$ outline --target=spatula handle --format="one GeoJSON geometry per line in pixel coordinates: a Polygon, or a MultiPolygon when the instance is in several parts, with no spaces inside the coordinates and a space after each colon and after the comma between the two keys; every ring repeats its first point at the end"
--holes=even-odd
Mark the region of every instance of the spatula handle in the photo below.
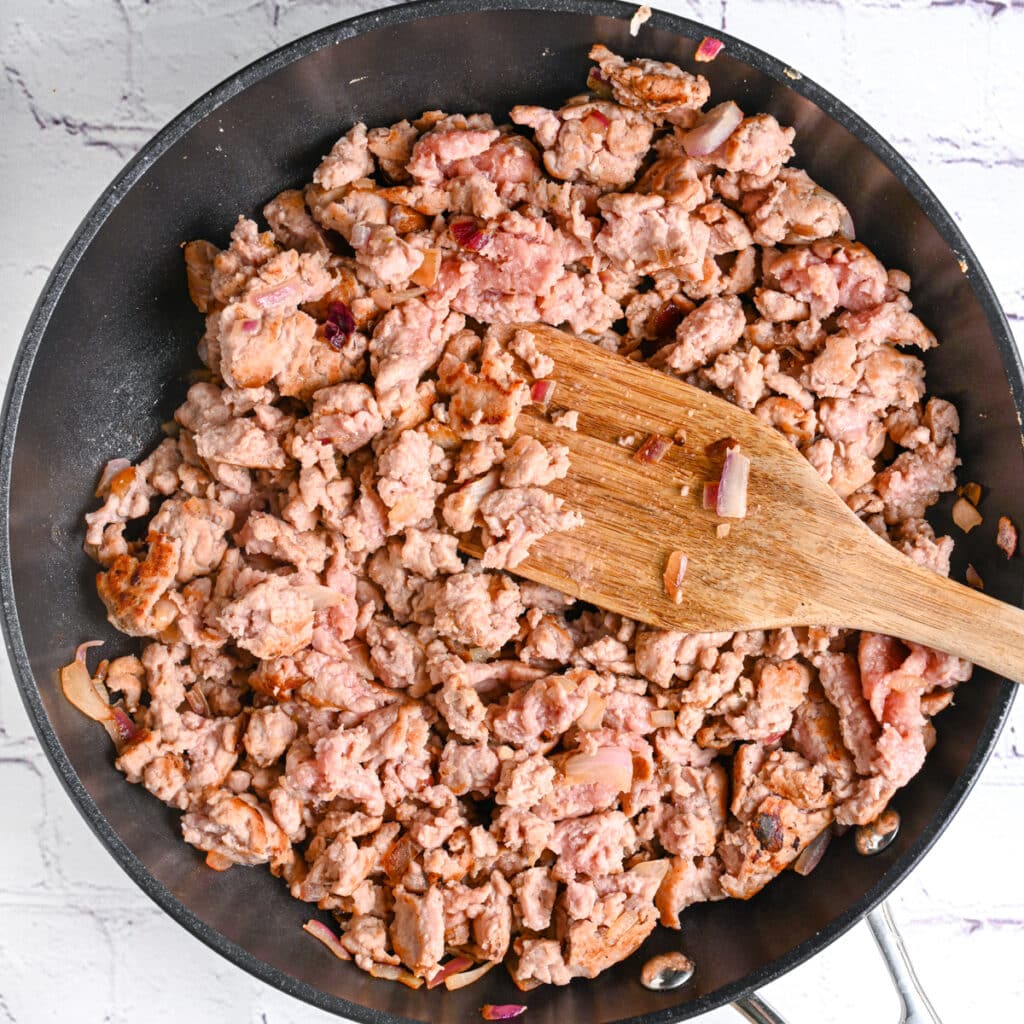
{"type": "Polygon", "coordinates": [[[866,558],[860,551],[848,591],[835,605],[832,623],[887,634],[920,643],[973,662],[1013,681],[1024,682],[1024,610],[936,574],[879,540],[866,558]]]}

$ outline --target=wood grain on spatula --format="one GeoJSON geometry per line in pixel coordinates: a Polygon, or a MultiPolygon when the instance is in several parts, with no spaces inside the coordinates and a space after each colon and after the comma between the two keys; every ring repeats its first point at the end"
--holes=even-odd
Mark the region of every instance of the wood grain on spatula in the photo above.
{"type": "MultiPolygon", "coordinates": [[[[800,625],[833,625],[886,633],[956,654],[1018,681],[1024,680],[1024,612],[918,566],[868,529],[783,436],[755,416],[683,382],[552,328],[530,325],[538,350],[555,360],[553,408],[579,411],[577,432],[553,425],[547,412],[533,405],[521,413],[517,429],[545,443],[564,443],[571,451],[570,475],[549,488],[585,517],[585,525],[571,532],[549,535],[534,545],[528,558],[510,571],[645,623],[685,631],[739,630],[800,625]],[[751,459],[746,518],[725,519],[702,507],[703,485],[719,479],[724,455],[705,450],[727,436],[751,459]],[[672,437],[682,429],[687,437],[653,465],[636,461],[633,453],[651,433],[672,437]],[[672,602],[662,581],[667,559],[673,549],[689,556],[681,604],[672,602]],[[727,536],[717,536],[716,526],[729,522],[727,536]]],[[[463,548],[480,553],[468,540],[463,548]]]]}

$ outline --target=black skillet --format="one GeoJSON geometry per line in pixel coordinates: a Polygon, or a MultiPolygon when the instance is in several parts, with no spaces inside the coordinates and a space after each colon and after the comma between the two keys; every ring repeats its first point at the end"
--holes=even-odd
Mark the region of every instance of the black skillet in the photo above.
{"type": "MultiPolygon", "coordinates": [[[[16,676],[41,743],[82,814],[126,872],[170,915],[221,954],[259,978],[317,1006],[360,1022],[471,1021],[481,1003],[527,1002],[532,1024],[621,1021],[661,1024],[692,1017],[751,992],[810,957],[857,922],[905,877],[945,827],[978,776],[1008,713],[1014,686],[980,671],[937,722],[939,741],[922,772],[897,798],[904,825],[896,842],[876,859],[859,857],[849,841],[837,842],[810,879],[787,873],[750,902],[694,906],[683,915],[682,933],[658,930],[636,957],[592,981],[520,995],[501,970],[461,993],[415,991],[375,980],[334,958],[299,929],[309,912],[261,868],[212,873],[180,838],[177,816],[115,772],[104,733],[63,701],[55,671],[83,638],[104,638],[107,654],[131,647],[107,625],[92,583],[93,566],[82,553],[82,517],[104,459],[143,456],[185,391],[202,323],[187,299],[179,244],[197,236],[223,242],[238,212],[254,213],[281,188],[303,182],[340,132],[357,120],[383,125],[420,110],[489,111],[500,117],[517,101],[554,105],[583,88],[589,45],[600,39],[618,53],[666,58],[690,68],[696,42],[709,33],[725,40],[725,52],[701,67],[717,100],[734,97],[746,111],[768,111],[797,128],[797,164],[850,205],[860,237],[888,264],[911,273],[916,311],[945,343],[927,357],[930,390],[957,403],[963,423],[960,451],[971,478],[986,484],[989,507],[1024,522],[1024,464],[1018,416],[1024,404],[1021,363],[990,284],[950,216],[905,161],[865,123],[827,92],[761,51],[688,20],[659,13],[632,39],[627,26],[636,6],[612,2],[434,0],[371,13],[320,31],[271,53],[213,89],[157,135],[107,189],[79,228],[44,288],[12,370],[4,411],[0,471],[3,624],[16,676]],[[699,964],[694,981],[676,992],[651,993],[637,983],[640,958],[681,945],[699,964]]],[[[1020,603],[1023,562],[1007,563],[995,548],[992,518],[958,542],[953,574],[973,563],[996,598],[1020,603]]],[[[948,504],[934,515],[939,531],[948,529],[948,504]]]]}

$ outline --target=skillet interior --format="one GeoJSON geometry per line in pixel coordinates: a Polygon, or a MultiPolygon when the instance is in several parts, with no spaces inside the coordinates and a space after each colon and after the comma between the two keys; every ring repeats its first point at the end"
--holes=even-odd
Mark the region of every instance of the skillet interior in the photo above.
{"type": "MultiPolygon", "coordinates": [[[[92,583],[94,567],[81,552],[81,519],[102,461],[115,456],[139,457],[152,447],[186,388],[202,323],[188,301],[178,245],[196,236],[223,243],[238,212],[255,213],[278,189],[303,182],[338,134],[356,120],[382,125],[421,109],[488,110],[502,118],[514,101],[556,104],[583,87],[589,44],[600,39],[618,52],[663,57],[687,66],[703,26],[662,15],[631,40],[626,27],[634,5],[599,3],[472,4],[456,0],[387,10],[323,31],[266,58],[210,93],[148,146],[90,214],[46,287],[14,369],[5,412],[2,472],[4,625],[27,705],[46,748],[83,813],[125,869],[171,914],[230,959],[293,994],[356,1020],[467,1020],[482,1002],[516,1002],[522,998],[500,970],[462,994],[415,992],[375,981],[334,959],[299,930],[309,913],[261,868],[213,874],[179,838],[178,817],[111,768],[109,743],[59,695],[55,672],[79,640],[96,637],[110,641],[104,653],[126,652],[132,645],[107,624],[92,583]]],[[[721,57],[700,69],[711,81],[715,99],[735,98],[745,110],[768,110],[798,129],[796,162],[852,208],[860,237],[886,262],[912,274],[916,310],[945,344],[927,358],[930,392],[954,400],[964,422],[959,450],[971,477],[987,486],[986,524],[958,542],[954,575],[973,562],[994,596],[1019,602],[1022,563],[1006,563],[993,544],[996,513],[1024,521],[1024,466],[1017,413],[1024,390],[1018,358],[989,285],[950,219],[901,161],[861,122],[810,82],[785,77],[781,63],[729,39],[721,57]]],[[[532,1021],[680,1020],[696,1015],[793,966],[841,933],[897,883],[937,836],[977,775],[1009,707],[1013,687],[981,671],[937,723],[940,741],[921,774],[896,800],[905,824],[897,844],[872,861],[855,856],[849,841],[837,843],[810,881],[787,874],[750,902],[699,906],[686,911],[682,935],[658,930],[643,954],[681,946],[700,964],[696,981],[680,993],[654,994],[639,987],[635,961],[607,972],[596,981],[528,995],[532,1021]]],[[[934,517],[938,530],[948,527],[948,502],[934,517]]]]}

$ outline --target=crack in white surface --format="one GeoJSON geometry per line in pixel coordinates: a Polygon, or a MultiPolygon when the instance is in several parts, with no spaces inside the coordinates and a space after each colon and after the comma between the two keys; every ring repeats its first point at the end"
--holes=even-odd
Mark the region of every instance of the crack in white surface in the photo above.
{"type": "Polygon", "coordinates": [[[57,129],[83,141],[86,146],[111,150],[124,160],[131,155],[158,129],[158,124],[124,122],[92,122],[76,118],[66,114],[51,113],[38,104],[24,78],[15,66],[5,64],[2,68],[7,79],[20,93],[39,129],[45,131],[57,129]]]}
{"type": "Polygon", "coordinates": [[[995,17],[1009,10],[1023,6],[1019,1],[1004,0],[931,0],[928,6],[932,8],[964,7],[973,8],[991,17],[995,17]]]}

